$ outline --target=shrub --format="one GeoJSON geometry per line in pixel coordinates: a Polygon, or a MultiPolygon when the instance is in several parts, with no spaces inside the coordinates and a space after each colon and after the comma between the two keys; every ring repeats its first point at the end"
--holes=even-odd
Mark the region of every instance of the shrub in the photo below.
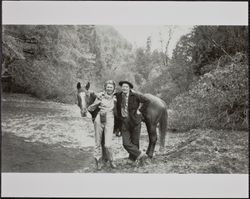
{"type": "Polygon", "coordinates": [[[243,54],[237,53],[230,62],[226,62],[226,65],[219,64],[211,71],[202,76],[198,82],[189,91],[182,94],[175,98],[169,107],[175,111],[170,121],[170,128],[174,128],[183,130],[200,127],[203,128],[214,128],[247,129],[248,127],[247,113],[248,109],[248,65],[247,60],[243,54]],[[237,59],[242,56],[244,58],[237,59]]]}

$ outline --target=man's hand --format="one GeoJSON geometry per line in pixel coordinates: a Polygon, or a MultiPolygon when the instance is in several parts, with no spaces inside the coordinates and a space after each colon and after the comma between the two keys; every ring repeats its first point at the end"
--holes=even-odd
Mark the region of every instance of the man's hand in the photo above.
{"type": "Polygon", "coordinates": [[[141,113],[139,109],[137,109],[137,114],[140,115],[141,115],[141,113]]]}
{"type": "Polygon", "coordinates": [[[119,137],[121,137],[121,132],[119,130],[117,133],[116,131],[116,136],[119,137]]]}
{"type": "Polygon", "coordinates": [[[121,135],[121,131],[118,129],[116,129],[115,132],[114,132],[117,137],[120,137],[121,135]]]}
{"type": "Polygon", "coordinates": [[[142,112],[141,112],[143,104],[141,103],[140,102],[138,109],[137,110],[137,114],[142,114],[142,112]]]}

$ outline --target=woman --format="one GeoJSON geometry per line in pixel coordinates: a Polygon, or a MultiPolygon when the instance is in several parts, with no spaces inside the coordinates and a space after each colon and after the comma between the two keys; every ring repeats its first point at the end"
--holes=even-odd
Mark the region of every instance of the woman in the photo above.
{"type": "Polygon", "coordinates": [[[116,168],[116,164],[115,166],[113,159],[113,155],[111,146],[114,127],[114,114],[116,102],[116,99],[114,95],[115,87],[115,83],[113,80],[109,80],[105,82],[104,87],[104,92],[97,94],[97,97],[93,104],[88,107],[88,111],[93,111],[98,107],[100,110],[97,115],[94,121],[95,137],[95,148],[94,155],[98,171],[102,168],[102,163],[101,159],[104,154],[102,154],[102,136],[104,136],[104,151],[106,154],[108,162],[109,161],[111,168],[116,168]]]}

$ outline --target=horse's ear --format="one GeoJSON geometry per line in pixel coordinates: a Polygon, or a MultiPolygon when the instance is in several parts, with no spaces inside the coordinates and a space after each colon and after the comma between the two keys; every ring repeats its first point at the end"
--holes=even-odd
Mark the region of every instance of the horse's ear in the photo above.
{"type": "Polygon", "coordinates": [[[89,91],[90,86],[90,82],[88,82],[85,87],[87,91],[88,89],[89,91]]]}
{"type": "Polygon", "coordinates": [[[80,89],[81,87],[81,83],[79,81],[77,84],[77,89],[80,89]]]}

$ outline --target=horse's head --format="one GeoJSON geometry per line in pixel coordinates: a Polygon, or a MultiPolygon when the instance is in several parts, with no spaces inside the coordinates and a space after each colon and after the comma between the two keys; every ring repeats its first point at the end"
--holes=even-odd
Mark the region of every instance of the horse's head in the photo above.
{"type": "Polygon", "coordinates": [[[77,97],[78,101],[78,105],[81,109],[81,113],[82,117],[86,117],[87,115],[87,109],[89,105],[93,103],[96,97],[94,93],[89,90],[90,86],[90,85],[89,81],[85,86],[86,87],[82,88],[80,83],[78,81],[77,86],[78,93],[77,97]]]}

